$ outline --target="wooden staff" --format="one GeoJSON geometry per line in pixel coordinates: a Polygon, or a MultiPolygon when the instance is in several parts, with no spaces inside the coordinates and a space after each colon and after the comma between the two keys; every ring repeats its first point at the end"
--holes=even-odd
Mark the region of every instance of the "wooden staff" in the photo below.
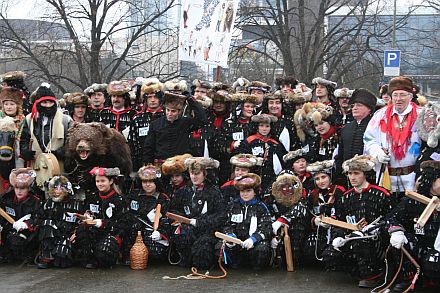
{"type": "Polygon", "coordinates": [[[288,229],[286,225],[284,225],[284,244],[286,260],[287,271],[289,272],[293,272],[294,270],[294,266],[293,255],[291,245],[291,241],[290,237],[288,233],[288,229]]]}
{"type": "Polygon", "coordinates": [[[427,206],[422,213],[417,222],[418,226],[424,227],[424,226],[429,219],[432,214],[440,204],[440,199],[436,196],[431,197],[433,198],[429,198],[416,192],[412,191],[406,191],[405,194],[408,197],[415,200],[427,205],[427,206]]]}
{"type": "Polygon", "coordinates": [[[243,241],[239,239],[228,235],[220,232],[215,232],[215,235],[216,237],[226,241],[229,242],[237,244],[242,245],[243,241]]]}
{"type": "Polygon", "coordinates": [[[190,219],[186,217],[172,213],[168,212],[166,213],[166,217],[167,217],[181,223],[188,224],[190,224],[190,219]]]}
{"type": "Polygon", "coordinates": [[[14,224],[15,222],[15,220],[0,207],[0,215],[5,219],[11,224],[14,224]]]}
{"type": "Polygon", "coordinates": [[[328,217],[322,216],[321,218],[321,222],[329,225],[338,227],[353,231],[358,231],[362,229],[366,224],[366,222],[364,218],[363,218],[356,224],[352,224],[338,220],[328,217]]]}
{"type": "Polygon", "coordinates": [[[154,224],[153,225],[153,230],[156,231],[158,230],[160,218],[161,216],[161,204],[157,204],[155,212],[154,224]]]}

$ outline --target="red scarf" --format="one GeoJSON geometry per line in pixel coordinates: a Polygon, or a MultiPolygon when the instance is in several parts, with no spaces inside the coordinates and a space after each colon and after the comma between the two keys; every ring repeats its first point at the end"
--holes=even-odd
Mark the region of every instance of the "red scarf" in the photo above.
{"type": "Polygon", "coordinates": [[[332,126],[331,126],[329,130],[326,134],[321,134],[320,136],[322,140],[328,140],[331,136],[337,132],[336,127],[332,126]]]}
{"type": "Polygon", "coordinates": [[[417,106],[411,101],[412,108],[411,112],[405,115],[401,123],[397,114],[393,114],[393,104],[388,105],[384,116],[380,122],[380,128],[383,133],[386,133],[388,145],[391,145],[391,150],[396,160],[401,160],[404,158],[410,144],[410,140],[412,135],[412,128],[417,118],[417,106]]]}
{"type": "Polygon", "coordinates": [[[55,104],[57,101],[58,100],[54,97],[50,96],[43,96],[35,101],[32,107],[31,115],[31,119],[34,119],[36,122],[38,118],[37,112],[38,113],[37,109],[37,105],[41,102],[46,100],[53,101],[55,104]]]}
{"type": "Polygon", "coordinates": [[[213,110],[213,115],[215,116],[214,125],[216,129],[220,129],[221,125],[225,118],[229,116],[230,114],[230,113],[226,111],[225,113],[221,114],[216,114],[213,110]]]}

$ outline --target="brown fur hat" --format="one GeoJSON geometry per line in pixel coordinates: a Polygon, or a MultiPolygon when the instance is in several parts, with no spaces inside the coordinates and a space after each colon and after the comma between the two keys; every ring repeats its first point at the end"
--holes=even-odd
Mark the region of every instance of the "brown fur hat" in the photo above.
{"type": "Polygon", "coordinates": [[[250,82],[247,88],[247,89],[249,93],[253,90],[260,90],[266,93],[270,91],[271,90],[271,86],[263,82],[259,81],[253,81],[251,82],[250,82]]]}
{"type": "Polygon", "coordinates": [[[431,168],[433,169],[440,170],[440,161],[430,160],[426,160],[428,161],[424,161],[420,164],[420,168],[423,170],[427,168],[431,168]]]}
{"type": "Polygon", "coordinates": [[[256,156],[249,154],[237,154],[239,155],[232,156],[230,159],[230,161],[231,165],[239,167],[249,168],[249,169],[257,165],[259,157],[258,159],[256,156]]]}
{"type": "Polygon", "coordinates": [[[309,164],[306,168],[306,171],[312,173],[312,174],[321,173],[325,173],[331,176],[333,165],[334,167],[334,160],[326,160],[324,161],[320,161],[309,164]]]}
{"type": "Polygon", "coordinates": [[[26,74],[22,71],[9,71],[11,72],[7,72],[1,75],[0,76],[2,82],[6,82],[10,81],[19,80],[23,81],[26,76],[26,74]]]}
{"type": "Polygon", "coordinates": [[[349,88],[339,88],[341,89],[336,89],[334,92],[334,96],[337,98],[351,98],[352,94],[354,90],[350,90],[349,88]]]}
{"type": "Polygon", "coordinates": [[[11,101],[18,105],[16,106],[21,109],[23,104],[23,92],[20,90],[15,88],[9,87],[3,87],[3,88],[0,93],[0,103],[2,104],[6,101],[11,101]]]}
{"type": "Polygon", "coordinates": [[[112,168],[107,168],[95,167],[88,173],[94,176],[100,176],[113,177],[117,177],[121,175],[120,170],[118,167],[112,168]]]}
{"type": "Polygon", "coordinates": [[[126,81],[113,81],[109,83],[107,89],[107,93],[111,96],[115,95],[118,96],[122,96],[130,92],[131,88],[130,84],[126,81]]]}
{"type": "Polygon", "coordinates": [[[272,123],[277,122],[278,118],[275,116],[268,114],[261,114],[257,115],[254,115],[251,117],[251,121],[258,124],[261,123],[271,124],[272,123]]]}
{"type": "MultiPolygon", "coordinates": [[[[63,99],[64,99],[67,106],[72,106],[81,104],[87,106],[89,105],[89,97],[86,95],[80,92],[77,92],[73,93],[69,93],[64,97],[63,95],[63,99]]],[[[62,101],[60,99],[60,105],[62,105],[62,101]]]]}
{"type": "Polygon", "coordinates": [[[403,90],[412,93],[416,92],[415,91],[415,86],[411,78],[406,76],[399,76],[391,79],[388,85],[388,90],[389,94],[391,94],[396,90],[403,90]]]}
{"type": "Polygon", "coordinates": [[[381,96],[386,93],[388,93],[388,84],[384,84],[379,87],[379,92],[380,96],[381,96]]]}
{"type": "Polygon", "coordinates": [[[378,163],[376,159],[368,155],[355,155],[354,157],[350,159],[345,161],[342,165],[342,167],[345,173],[351,171],[360,171],[367,172],[373,169],[377,163],[378,163]]]}
{"type": "Polygon", "coordinates": [[[207,96],[201,96],[203,97],[198,96],[194,98],[196,102],[197,102],[205,109],[207,109],[211,107],[213,103],[213,100],[207,96]]]}
{"type": "Polygon", "coordinates": [[[164,90],[167,91],[176,91],[183,92],[188,90],[188,88],[187,84],[185,80],[173,79],[174,80],[166,81],[164,84],[164,90]]]}
{"type": "Polygon", "coordinates": [[[439,124],[440,116],[440,104],[436,103],[428,102],[422,109],[422,111],[417,115],[416,125],[419,137],[424,141],[427,142],[428,146],[432,148],[436,148],[440,139],[440,122],[439,124]]]}
{"type": "Polygon", "coordinates": [[[276,100],[278,99],[282,101],[284,100],[284,97],[280,90],[278,90],[273,93],[268,93],[270,94],[265,95],[264,99],[267,100],[276,100]]]}
{"type": "Polygon", "coordinates": [[[8,116],[4,116],[6,117],[0,118],[0,131],[3,132],[15,132],[17,131],[17,127],[15,121],[12,117],[8,116]]]}
{"type": "Polygon", "coordinates": [[[311,101],[312,97],[312,89],[308,88],[304,83],[298,83],[292,92],[286,95],[286,100],[294,104],[300,104],[311,101]]]}
{"type": "Polygon", "coordinates": [[[312,128],[313,124],[318,124],[330,117],[333,113],[333,108],[330,106],[323,103],[317,102],[309,102],[304,104],[302,108],[297,110],[294,115],[294,121],[296,128],[298,137],[304,142],[306,137],[305,132],[311,133],[313,132],[312,128]]]}
{"type": "Polygon", "coordinates": [[[65,198],[70,195],[73,195],[74,193],[71,182],[66,177],[61,175],[62,176],[56,176],[52,177],[48,183],[47,190],[47,194],[49,198],[56,202],[60,202],[65,198]],[[58,186],[60,186],[63,194],[56,196],[55,191],[58,186]]]}
{"type": "Polygon", "coordinates": [[[199,79],[195,79],[194,81],[193,79],[192,85],[195,87],[199,87],[207,89],[211,89],[212,87],[211,83],[207,81],[203,81],[199,79]]]}
{"type": "Polygon", "coordinates": [[[191,157],[186,159],[185,159],[184,163],[190,172],[197,174],[207,169],[215,169],[219,168],[219,161],[216,160],[208,157],[191,157]]]}
{"type": "Polygon", "coordinates": [[[250,81],[242,77],[240,77],[232,84],[232,88],[235,93],[243,91],[241,92],[247,91],[247,87],[249,86],[250,82],[250,81]]]}
{"type": "Polygon", "coordinates": [[[234,180],[234,187],[240,191],[244,190],[251,189],[257,190],[260,186],[261,184],[261,179],[259,175],[253,173],[249,173],[247,174],[242,176],[234,180]]]}
{"type": "Polygon", "coordinates": [[[279,175],[276,180],[272,185],[272,193],[277,203],[287,207],[291,207],[299,201],[303,195],[303,188],[302,184],[300,180],[297,176],[291,174],[285,173],[286,174],[279,175]]]}
{"type": "Polygon", "coordinates": [[[164,87],[164,84],[159,81],[159,79],[155,78],[147,78],[142,81],[142,85],[141,89],[144,93],[148,95],[150,94],[154,94],[158,92],[163,91],[164,87]]]}
{"type": "Polygon", "coordinates": [[[298,83],[298,80],[293,76],[280,76],[282,77],[277,77],[275,80],[275,84],[276,86],[281,88],[282,86],[287,85],[292,88],[292,89],[296,87],[298,83]]]}
{"type": "Polygon", "coordinates": [[[297,159],[302,158],[306,158],[308,152],[301,148],[293,151],[290,151],[286,154],[283,157],[283,161],[287,163],[288,162],[290,161],[295,162],[297,159]]]}
{"type": "Polygon", "coordinates": [[[237,94],[233,94],[230,96],[230,100],[234,102],[240,102],[244,103],[246,102],[256,104],[258,100],[258,97],[254,95],[249,94],[245,94],[235,93],[237,94]]]}
{"type": "Polygon", "coordinates": [[[229,91],[227,91],[227,93],[220,92],[225,90],[221,90],[215,91],[213,90],[209,90],[207,96],[213,100],[213,102],[218,102],[225,103],[230,102],[231,98],[229,91]]]}
{"type": "Polygon", "coordinates": [[[171,109],[173,109],[182,110],[183,108],[187,97],[184,95],[182,95],[166,91],[164,95],[165,101],[165,107],[171,109]]]}
{"type": "Polygon", "coordinates": [[[9,179],[11,186],[19,188],[29,188],[35,180],[36,176],[36,172],[31,168],[27,167],[29,168],[23,168],[13,169],[10,174],[9,179]]]}
{"type": "Polygon", "coordinates": [[[176,174],[181,174],[186,171],[187,171],[187,166],[185,165],[185,161],[188,157],[189,158],[193,156],[190,154],[182,154],[184,155],[179,155],[171,157],[165,160],[161,167],[162,171],[164,175],[168,176],[176,174]]]}
{"type": "Polygon", "coordinates": [[[93,83],[92,85],[88,87],[84,90],[84,94],[91,96],[93,93],[98,92],[106,93],[107,91],[108,84],[104,83],[100,84],[96,83],[93,83]]]}
{"type": "Polygon", "coordinates": [[[137,173],[141,181],[154,180],[161,178],[161,173],[159,169],[155,166],[153,164],[149,164],[145,166],[144,166],[139,169],[137,173]]]}
{"type": "Polygon", "coordinates": [[[329,86],[333,88],[334,90],[337,86],[337,83],[329,80],[327,80],[321,77],[317,77],[312,80],[312,85],[317,86],[315,85],[321,84],[319,85],[329,86]]]}

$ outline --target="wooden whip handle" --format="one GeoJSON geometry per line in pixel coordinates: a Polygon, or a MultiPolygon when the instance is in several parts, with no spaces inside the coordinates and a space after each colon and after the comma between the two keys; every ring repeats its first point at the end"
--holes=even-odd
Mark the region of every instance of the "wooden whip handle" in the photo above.
{"type": "Polygon", "coordinates": [[[186,217],[172,213],[168,212],[166,213],[166,217],[167,217],[181,223],[188,224],[190,224],[190,219],[186,217]]]}
{"type": "Polygon", "coordinates": [[[153,230],[156,231],[158,230],[160,218],[161,216],[161,204],[157,204],[155,212],[154,224],[153,225],[153,230]]]}
{"type": "Polygon", "coordinates": [[[292,272],[294,271],[293,252],[292,254],[291,240],[288,232],[288,228],[285,224],[284,229],[284,243],[286,262],[287,270],[288,272],[292,272]]]}
{"type": "Polygon", "coordinates": [[[5,219],[11,224],[14,224],[15,222],[15,220],[1,208],[0,209],[0,215],[5,219]]]}

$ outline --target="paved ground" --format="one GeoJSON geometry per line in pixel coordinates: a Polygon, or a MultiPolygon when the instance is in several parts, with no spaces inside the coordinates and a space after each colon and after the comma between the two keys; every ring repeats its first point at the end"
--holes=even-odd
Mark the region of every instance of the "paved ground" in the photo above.
{"type": "MultiPolygon", "coordinates": [[[[369,292],[369,290],[359,289],[355,280],[344,274],[338,273],[328,273],[312,269],[301,270],[291,273],[281,270],[254,271],[245,269],[235,270],[229,270],[227,278],[218,280],[163,280],[162,277],[166,275],[173,277],[190,273],[187,269],[166,265],[155,264],[142,271],[133,271],[128,267],[116,266],[112,269],[100,270],[102,269],[88,270],[78,267],[67,269],[55,269],[39,270],[35,267],[25,266],[21,267],[17,264],[0,265],[0,292],[6,292],[10,293],[17,292],[67,292],[71,293],[88,292],[116,292],[120,293],[145,292],[194,292],[305,292],[369,292]]],[[[221,273],[216,271],[211,274],[221,273]]]]}

